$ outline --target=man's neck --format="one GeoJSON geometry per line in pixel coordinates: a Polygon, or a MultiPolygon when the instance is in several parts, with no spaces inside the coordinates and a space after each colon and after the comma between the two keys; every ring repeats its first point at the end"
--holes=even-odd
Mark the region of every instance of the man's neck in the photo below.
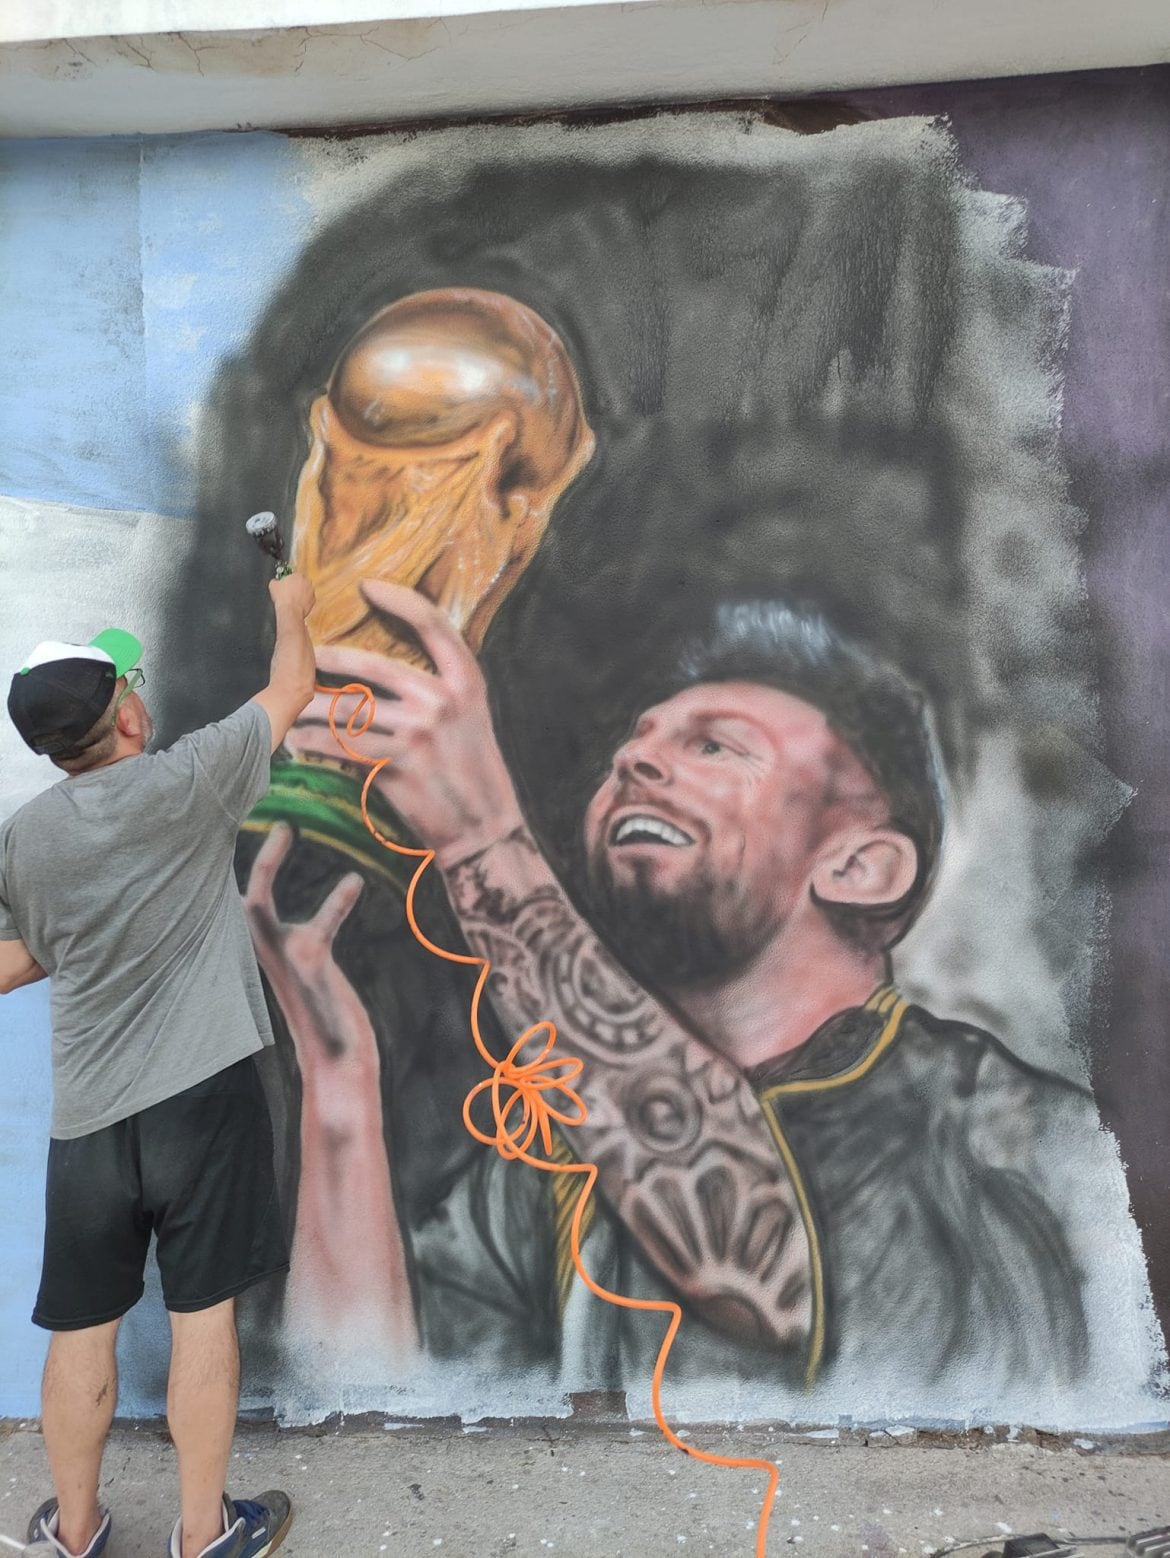
{"type": "Polygon", "coordinates": [[[748,968],[718,988],[684,991],[673,1000],[702,1038],[744,1071],[798,1048],[835,1014],[864,1003],[885,975],[885,959],[864,954],[843,944],[814,909],[815,915],[787,925],[748,968]]]}
{"type": "Polygon", "coordinates": [[[133,744],[128,742],[120,745],[110,757],[89,767],[66,775],[69,779],[84,777],[104,770],[124,760],[141,755],[144,749],[141,744],[133,744]]]}

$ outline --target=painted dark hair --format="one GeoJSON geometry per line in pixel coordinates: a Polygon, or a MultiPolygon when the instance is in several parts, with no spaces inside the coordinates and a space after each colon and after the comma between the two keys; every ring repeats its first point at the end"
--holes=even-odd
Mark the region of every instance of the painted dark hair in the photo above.
{"type": "Polygon", "coordinates": [[[943,800],[940,763],[925,698],[897,670],[839,632],[820,611],[780,601],[741,601],[718,605],[708,626],[683,638],[663,692],[667,695],[702,683],[740,681],[770,686],[798,698],[823,712],[830,726],[860,760],[889,804],[889,827],[911,839],[917,849],[918,869],[912,886],[897,903],[873,907],[817,903],[841,936],[873,952],[890,948],[906,933],[924,904],[936,868],[943,831],[943,800]]]}

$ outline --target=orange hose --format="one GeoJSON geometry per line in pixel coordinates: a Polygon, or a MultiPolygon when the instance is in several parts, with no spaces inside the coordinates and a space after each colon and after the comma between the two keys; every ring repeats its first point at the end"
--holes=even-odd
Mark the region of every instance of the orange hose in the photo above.
{"type": "Polygon", "coordinates": [[[622,1308],[657,1312],[671,1316],[652,1373],[652,1411],[658,1427],[670,1444],[692,1458],[712,1465],[763,1471],[769,1482],[757,1525],[756,1558],[766,1558],[767,1531],[779,1486],[779,1468],[769,1460],[716,1455],[685,1443],[669,1425],[660,1402],[666,1362],[683,1318],[677,1301],[639,1299],[607,1290],[594,1280],[582,1262],[579,1233],[584,1212],[599,1175],[595,1162],[562,1163],[531,1155],[537,1136],[546,1154],[552,1153],[552,1122],[571,1128],[587,1119],[586,1105],[572,1085],[584,1071],[582,1059],[568,1056],[553,1057],[558,1032],[552,1020],[538,1021],[520,1035],[503,1061],[495,1058],[487,1047],[480,1026],[480,1007],[491,970],[490,960],[438,947],[421,929],[414,911],[418,885],[435,857],[432,850],[401,845],[380,832],[368,815],[369,791],[391,758],[371,759],[352,748],[337,730],[337,711],[342,698],[353,695],[359,700],[345,724],[346,736],[352,741],[368,730],[376,715],[376,701],[370,687],[354,681],[339,689],[318,686],[317,691],[333,695],[328,722],[335,740],[346,757],[370,768],[361,791],[361,814],[372,836],[388,850],[420,861],[406,891],[406,917],[416,940],[442,961],[479,968],[470,1008],[470,1026],[476,1049],[492,1073],[469,1092],[462,1109],[465,1126],[477,1141],[496,1148],[501,1156],[549,1173],[582,1175],[585,1182],[576,1204],[569,1236],[574,1267],[587,1289],[598,1298],[622,1308]],[[491,1136],[476,1125],[471,1112],[477,1096],[489,1093],[496,1131],[491,1136]],[[527,1045],[544,1036],[535,1059],[519,1060],[527,1045]],[[560,1093],[565,1106],[555,1107],[546,1095],[560,1093]]]}

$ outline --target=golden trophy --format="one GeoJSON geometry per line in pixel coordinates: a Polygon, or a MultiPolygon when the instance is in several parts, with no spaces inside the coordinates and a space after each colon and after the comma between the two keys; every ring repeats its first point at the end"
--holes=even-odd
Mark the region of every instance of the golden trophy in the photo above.
{"type": "MultiPolygon", "coordinates": [[[[318,600],[308,626],[317,645],[339,645],[427,663],[421,651],[372,611],[360,591],[362,580],[381,579],[410,586],[438,605],[477,653],[492,620],[534,555],[558,499],[591,458],[595,442],[585,418],[579,384],[565,347],[550,326],[528,307],[502,294],[473,289],[444,289],[409,295],[380,310],[347,344],[309,414],[310,448],[298,481],[291,563],[313,581],[318,600]]],[[[283,758],[274,763],[272,787],[245,827],[263,833],[279,820],[394,882],[405,882],[409,863],[376,845],[361,819],[358,783],[343,764],[283,758]]],[[[403,839],[401,824],[372,796],[371,816],[383,833],[403,839]]]]}

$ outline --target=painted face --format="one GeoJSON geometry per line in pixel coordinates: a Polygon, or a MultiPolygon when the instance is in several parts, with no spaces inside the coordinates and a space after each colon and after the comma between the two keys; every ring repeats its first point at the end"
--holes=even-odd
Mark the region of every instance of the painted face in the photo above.
{"type": "Polygon", "coordinates": [[[586,811],[585,838],[595,910],[616,945],[634,947],[639,966],[663,988],[682,988],[725,978],[757,956],[806,893],[818,852],[840,827],[880,800],[870,777],[817,709],[781,691],[750,683],[713,683],[693,687],[644,712],[586,811]]]}

